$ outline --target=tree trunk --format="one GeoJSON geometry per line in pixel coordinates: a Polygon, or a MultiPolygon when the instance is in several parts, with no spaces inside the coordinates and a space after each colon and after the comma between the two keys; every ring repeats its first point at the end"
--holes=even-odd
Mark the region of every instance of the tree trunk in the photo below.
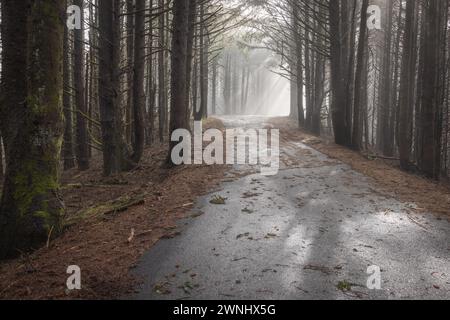
{"type": "MultiPolygon", "coordinates": [[[[186,79],[187,53],[188,10],[188,0],[178,0],[173,3],[173,19],[171,69],[171,109],[170,134],[172,134],[175,130],[185,128],[186,124],[186,115],[187,111],[186,98],[186,81],[180,81],[180,79],[186,79]]],[[[177,144],[177,142],[172,142],[171,140],[167,162],[169,166],[174,166],[171,156],[172,150],[177,144]]]]}
{"type": "Polygon", "coordinates": [[[133,165],[129,158],[129,152],[125,142],[123,140],[123,132],[119,99],[120,82],[119,78],[120,70],[120,0],[99,0],[99,25],[101,37],[99,47],[99,67],[100,81],[99,85],[100,113],[103,142],[103,151],[104,173],[107,176],[131,169],[133,165]]]}
{"type": "Polygon", "coordinates": [[[133,112],[134,84],[133,80],[134,76],[133,70],[134,66],[134,45],[135,13],[135,8],[132,0],[126,0],[126,12],[127,14],[125,18],[126,46],[126,66],[128,71],[126,75],[125,92],[126,101],[125,108],[125,141],[129,144],[133,144],[133,112]]]}
{"type": "Polygon", "coordinates": [[[316,64],[315,79],[314,108],[312,113],[311,126],[311,133],[319,136],[321,132],[321,118],[322,108],[323,102],[325,98],[325,90],[324,86],[325,76],[325,58],[317,54],[316,64]]]}
{"type": "Polygon", "coordinates": [[[145,43],[144,39],[145,33],[145,0],[136,0],[135,28],[134,41],[135,48],[134,49],[133,89],[133,117],[134,121],[133,126],[134,130],[133,151],[132,160],[137,164],[141,159],[143,154],[145,142],[144,110],[145,93],[144,90],[145,66],[145,43]]]}
{"type": "Polygon", "coordinates": [[[293,4],[293,10],[294,30],[296,50],[296,74],[297,78],[296,82],[297,86],[297,103],[296,107],[297,111],[298,123],[301,128],[305,126],[304,98],[304,80],[303,55],[303,45],[301,37],[301,30],[299,22],[300,19],[298,9],[296,4],[293,4]]]}
{"type": "Polygon", "coordinates": [[[0,259],[16,255],[21,251],[37,247],[46,241],[49,237],[57,235],[61,230],[61,222],[63,207],[59,192],[59,170],[61,149],[64,127],[62,104],[63,86],[63,46],[65,14],[66,7],[64,1],[54,0],[35,1],[23,0],[21,1],[2,1],[2,32],[3,48],[1,117],[2,121],[2,133],[5,139],[7,167],[0,209],[0,259]]]}
{"type": "Polygon", "coordinates": [[[334,0],[329,2],[330,32],[330,51],[331,57],[330,61],[331,71],[331,90],[332,94],[331,107],[333,126],[335,141],[337,144],[347,146],[350,144],[350,130],[347,118],[346,111],[347,105],[345,81],[344,69],[342,64],[343,58],[341,43],[342,35],[340,7],[340,1],[334,0]]]}
{"type": "Polygon", "coordinates": [[[390,157],[393,156],[394,150],[394,141],[392,131],[390,130],[391,126],[390,122],[391,106],[392,87],[391,54],[392,31],[393,15],[393,0],[387,0],[387,11],[386,15],[387,19],[387,23],[386,30],[384,30],[384,46],[382,66],[380,80],[379,109],[378,125],[379,129],[378,132],[380,136],[378,137],[379,147],[383,154],[390,157]]]}
{"type": "MultiPolygon", "coordinates": [[[[200,121],[207,116],[208,102],[208,50],[206,34],[205,15],[205,10],[203,2],[200,6],[200,17],[201,21],[200,26],[200,81],[200,108],[199,113],[195,112],[195,120],[200,121]]],[[[236,99],[237,101],[237,96],[235,91],[236,99]]]]}
{"type": "Polygon", "coordinates": [[[420,143],[422,152],[418,155],[421,160],[418,168],[427,176],[436,180],[440,178],[441,158],[442,124],[443,89],[445,84],[445,79],[443,75],[445,68],[445,62],[441,43],[445,42],[445,37],[447,21],[448,3],[443,0],[429,0],[424,2],[425,25],[424,50],[423,55],[426,62],[422,69],[422,88],[420,126],[422,135],[420,143]]]}
{"type": "MultiPolygon", "coordinates": [[[[146,145],[152,145],[154,141],[154,131],[155,109],[154,111],[155,103],[155,91],[156,91],[153,73],[154,72],[153,53],[154,38],[153,33],[153,19],[150,19],[148,23],[149,24],[148,39],[147,62],[147,83],[146,88],[147,102],[146,100],[147,108],[147,115],[146,138],[146,145]]],[[[153,12],[154,0],[149,0],[149,6],[150,12],[153,12]]]]}
{"type": "Polygon", "coordinates": [[[304,51],[305,57],[305,82],[306,100],[305,98],[306,104],[306,115],[303,121],[305,129],[309,131],[311,128],[311,118],[313,106],[312,95],[312,78],[311,73],[312,75],[311,68],[311,47],[310,32],[308,28],[306,28],[305,33],[305,53],[304,51]]]}
{"type": "Polygon", "coordinates": [[[212,114],[215,115],[216,115],[217,102],[217,78],[218,68],[217,57],[215,57],[213,61],[212,81],[212,114]]]}
{"type": "MultiPolygon", "coordinates": [[[[167,104],[166,97],[166,90],[165,65],[166,61],[165,56],[165,17],[164,13],[161,13],[159,17],[159,42],[158,65],[158,96],[159,118],[159,136],[160,142],[163,142],[166,130],[166,124],[167,120],[165,116],[166,116],[166,108],[167,104]]],[[[159,0],[160,11],[165,8],[165,0],[159,0]]]]}
{"type": "Polygon", "coordinates": [[[411,165],[410,161],[412,138],[412,112],[414,88],[414,76],[416,68],[415,49],[416,39],[416,35],[414,31],[415,13],[415,1],[411,0],[408,0],[406,6],[406,14],[405,29],[403,45],[403,52],[401,78],[400,97],[399,124],[399,129],[398,136],[400,159],[402,169],[409,170],[411,165]]]}
{"type": "Polygon", "coordinates": [[[223,75],[224,81],[223,91],[224,101],[224,113],[228,116],[231,112],[231,81],[231,58],[229,53],[227,53],[224,58],[225,59],[225,63],[223,75]]]}
{"type": "Polygon", "coordinates": [[[63,152],[64,170],[68,170],[75,167],[75,161],[73,145],[73,120],[72,116],[73,108],[72,110],[71,85],[70,67],[69,48],[69,38],[67,26],[65,26],[64,31],[64,44],[63,55],[64,53],[63,62],[64,87],[63,100],[64,113],[65,121],[65,127],[63,148],[63,152]]]}
{"type": "Polygon", "coordinates": [[[78,168],[81,170],[87,170],[89,167],[89,158],[88,137],[86,120],[87,108],[85,101],[85,75],[84,52],[84,0],[74,0],[74,4],[81,8],[81,29],[76,29],[74,32],[74,75],[75,97],[75,106],[77,111],[76,116],[76,148],[75,146],[78,168]]]}
{"type": "Polygon", "coordinates": [[[194,55],[194,42],[195,30],[197,18],[197,0],[189,0],[188,30],[187,39],[187,55],[186,78],[186,102],[185,102],[189,112],[187,114],[186,124],[189,125],[191,118],[192,112],[195,112],[195,110],[191,110],[189,106],[190,106],[191,95],[192,73],[192,66],[194,55]]]}
{"type": "Polygon", "coordinates": [[[361,86],[365,70],[364,69],[364,62],[365,48],[367,44],[367,20],[368,16],[367,13],[369,4],[369,0],[363,0],[362,4],[361,13],[361,19],[359,39],[358,45],[357,60],[355,79],[354,97],[353,120],[352,145],[353,149],[358,151],[361,149],[362,137],[361,106],[363,99],[362,95],[363,91],[361,86]]]}

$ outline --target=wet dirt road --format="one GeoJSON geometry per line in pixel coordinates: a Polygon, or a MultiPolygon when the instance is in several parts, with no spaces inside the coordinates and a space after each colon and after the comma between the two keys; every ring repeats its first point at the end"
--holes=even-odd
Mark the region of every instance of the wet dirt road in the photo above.
{"type": "MultiPolygon", "coordinates": [[[[200,212],[204,214],[180,222],[181,235],[172,239],[162,240],[143,257],[134,273],[145,281],[130,299],[434,299],[450,299],[450,223],[446,220],[439,220],[431,214],[419,215],[412,211],[413,205],[383,196],[369,179],[343,164],[299,143],[284,141],[281,145],[281,167],[278,175],[266,177],[256,173],[223,183],[221,190],[199,199],[193,212],[200,212]],[[366,285],[369,277],[368,266],[378,266],[381,270],[381,290],[369,290],[366,285]],[[214,194],[226,198],[225,205],[210,204],[214,194]]],[[[223,118],[227,127],[263,128],[264,117],[249,117],[244,119],[223,118]]],[[[247,169],[236,167],[237,172],[247,169]]]]}

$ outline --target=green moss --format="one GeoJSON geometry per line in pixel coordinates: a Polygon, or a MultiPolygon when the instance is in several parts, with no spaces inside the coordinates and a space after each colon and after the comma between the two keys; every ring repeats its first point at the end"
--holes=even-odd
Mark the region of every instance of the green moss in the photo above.
{"type": "Polygon", "coordinates": [[[341,291],[348,292],[346,291],[351,291],[352,289],[352,284],[347,281],[343,280],[345,281],[340,281],[337,285],[337,289],[341,291]]]}
{"type": "Polygon", "coordinates": [[[38,168],[37,161],[27,160],[16,177],[15,182],[15,190],[14,197],[18,207],[20,218],[24,218],[31,215],[31,216],[39,219],[46,230],[49,231],[51,227],[54,227],[58,220],[62,212],[50,212],[48,202],[49,197],[54,196],[51,194],[58,190],[59,186],[56,172],[52,173],[38,168]]]}

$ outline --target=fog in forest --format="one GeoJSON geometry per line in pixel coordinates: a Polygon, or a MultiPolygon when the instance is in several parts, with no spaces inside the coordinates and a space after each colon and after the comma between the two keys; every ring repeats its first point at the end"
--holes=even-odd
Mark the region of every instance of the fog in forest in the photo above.
{"type": "Polygon", "coordinates": [[[248,49],[245,44],[237,42],[224,50],[221,57],[220,66],[219,84],[221,87],[219,98],[216,102],[217,108],[215,114],[220,115],[228,115],[230,114],[239,115],[289,116],[290,104],[290,85],[289,80],[282,76],[279,66],[279,58],[267,49],[262,48],[248,49]]]}
{"type": "Polygon", "coordinates": [[[217,45],[209,49],[212,53],[209,76],[209,114],[222,115],[238,115],[289,116],[291,107],[291,92],[290,73],[286,66],[287,61],[284,54],[274,49],[275,41],[265,30],[264,22],[271,19],[267,7],[257,2],[250,2],[242,7],[238,1],[221,2],[222,6],[231,12],[239,8],[241,15],[232,16],[230,25],[236,26],[217,36],[217,45]]]}

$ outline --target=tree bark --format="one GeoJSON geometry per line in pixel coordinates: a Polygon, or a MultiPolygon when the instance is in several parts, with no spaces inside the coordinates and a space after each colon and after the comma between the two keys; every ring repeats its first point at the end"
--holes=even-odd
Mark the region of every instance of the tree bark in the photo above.
{"type": "MultiPolygon", "coordinates": [[[[159,42],[158,65],[158,96],[159,118],[159,136],[160,142],[163,142],[166,131],[166,125],[167,121],[166,116],[167,109],[166,92],[166,80],[165,73],[166,75],[165,64],[166,62],[164,49],[165,51],[165,26],[166,22],[164,13],[161,13],[159,17],[159,42]]],[[[160,11],[165,8],[165,0],[159,0],[160,11]]]]}
{"type": "Polygon", "coordinates": [[[75,148],[76,152],[77,165],[80,170],[87,170],[89,167],[89,157],[88,138],[86,121],[87,109],[85,101],[85,75],[84,52],[84,0],[74,0],[74,4],[81,8],[81,29],[76,29],[74,32],[74,75],[75,97],[75,106],[77,111],[76,116],[76,144],[75,148]]]}
{"type": "Polygon", "coordinates": [[[119,78],[120,70],[120,0],[99,0],[99,26],[101,35],[99,46],[99,69],[100,79],[99,83],[100,115],[102,132],[103,150],[104,174],[107,176],[131,169],[133,165],[129,158],[129,151],[123,139],[123,132],[119,99],[120,82],[119,78]]]}
{"type": "Polygon", "coordinates": [[[216,115],[217,102],[217,84],[218,72],[218,68],[217,57],[215,57],[213,61],[213,64],[212,69],[213,67],[212,74],[212,100],[211,105],[212,103],[212,114],[215,115],[216,115]]]}
{"type": "Polygon", "coordinates": [[[194,42],[195,30],[197,18],[197,0],[189,0],[188,30],[187,35],[187,55],[186,78],[186,106],[188,107],[188,111],[187,116],[186,123],[188,126],[192,115],[195,110],[190,109],[191,92],[192,76],[192,67],[194,55],[194,42]]]}
{"type": "Polygon", "coordinates": [[[401,168],[408,171],[411,165],[410,156],[411,156],[412,132],[412,112],[414,88],[414,75],[416,68],[415,50],[416,36],[414,31],[415,13],[415,4],[413,0],[408,0],[406,6],[406,15],[404,39],[403,44],[403,52],[401,78],[400,93],[399,127],[398,137],[401,168]]]}
{"type": "MultiPolygon", "coordinates": [[[[172,53],[171,62],[171,109],[170,134],[172,134],[175,130],[185,128],[186,122],[187,105],[186,104],[186,82],[178,79],[186,79],[187,53],[188,10],[188,0],[178,0],[173,3],[172,53]]],[[[169,166],[174,166],[171,156],[172,150],[178,143],[170,141],[170,147],[167,162],[169,166]]]]}
{"type": "Polygon", "coordinates": [[[69,37],[67,26],[65,26],[64,31],[63,68],[64,85],[63,102],[65,123],[65,127],[63,149],[63,153],[64,169],[67,170],[71,169],[75,167],[75,159],[73,145],[73,121],[72,114],[73,110],[72,106],[71,89],[70,61],[69,54],[70,54],[69,37]]]}
{"type": "Polygon", "coordinates": [[[387,0],[386,11],[387,23],[386,28],[384,31],[384,45],[382,65],[380,80],[379,109],[378,124],[379,130],[378,145],[383,154],[392,158],[394,151],[393,132],[389,129],[392,127],[390,113],[391,115],[392,90],[391,88],[393,84],[392,82],[391,53],[392,32],[393,14],[393,4],[394,0],[387,0]]]}
{"type": "Polygon", "coordinates": [[[418,156],[421,160],[419,163],[419,168],[426,176],[437,180],[440,176],[441,160],[442,122],[443,90],[445,83],[445,79],[443,75],[445,68],[445,59],[441,44],[445,41],[445,37],[447,21],[448,3],[443,0],[430,0],[424,1],[425,27],[425,33],[423,49],[423,57],[427,64],[423,66],[421,75],[422,79],[421,112],[419,125],[421,130],[420,153],[418,156]]]}
{"type": "Polygon", "coordinates": [[[134,100],[133,102],[134,94],[134,71],[134,51],[135,47],[134,43],[135,35],[134,37],[135,23],[135,12],[136,10],[134,5],[133,0],[126,0],[126,12],[127,14],[125,18],[126,46],[126,59],[127,67],[128,71],[126,75],[126,81],[124,85],[126,101],[125,108],[125,141],[129,144],[133,144],[133,110],[134,100]]]}
{"type": "Polygon", "coordinates": [[[363,83],[364,69],[364,63],[365,47],[367,44],[367,27],[366,27],[368,15],[367,14],[369,4],[369,0],[363,0],[362,4],[361,13],[361,18],[359,39],[358,46],[355,80],[354,98],[353,119],[352,144],[353,149],[359,151],[361,150],[362,136],[362,126],[361,115],[362,117],[361,107],[363,99],[362,95],[363,91],[361,85],[363,83]]]}
{"type": "Polygon", "coordinates": [[[145,43],[144,39],[145,33],[145,0],[136,0],[135,28],[134,41],[135,46],[134,51],[133,85],[133,117],[134,121],[133,126],[134,132],[132,160],[137,164],[141,159],[143,154],[145,142],[144,108],[145,94],[144,89],[145,67],[145,43]]]}
{"type": "MultiPolygon", "coordinates": [[[[200,26],[200,80],[199,82],[200,86],[200,109],[198,112],[194,112],[196,121],[200,121],[207,116],[208,102],[208,56],[207,33],[205,21],[205,13],[204,2],[200,6],[200,17],[201,21],[200,26]]],[[[235,91],[235,97],[236,101],[238,100],[237,93],[235,91]]],[[[236,103],[235,103],[237,108],[237,102],[236,103]]]]}
{"type": "Polygon", "coordinates": [[[342,46],[341,42],[342,36],[340,4],[338,0],[329,1],[330,39],[330,51],[331,57],[330,61],[331,71],[331,90],[332,94],[331,105],[331,109],[335,142],[340,145],[348,146],[350,143],[350,132],[351,130],[348,123],[346,111],[347,105],[345,81],[346,77],[344,73],[343,62],[342,46]]]}
{"type": "Polygon", "coordinates": [[[299,13],[296,4],[293,4],[293,10],[294,30],[296,50],[296,74],[297,78],[296,82],[297,88],[297,100],[296,98],[297,105],[295,106],[297,110],[298,123],[300,127],[305,127],[304,97],[304,83],[303,52],[303,45],[301,37],[301,29],[299,23],[299,13]]]}
{"type": "Polygon", "coordinates": [[[3,48],[1,117],[2,121],[2,132],[5,139],[7,168],[0,209],[0,259],[17,255],[21,251],[36,248],[46,241],[48,237],[57,235],[61,230],[61,222],[63,207],[59,191],[59,167],[64,125],[62,100],[63,90],[63,46],[65,14],[66,7],[64,1],[54,0],[43,0],[37,1],[24,0],[20,1],[2,1],[2,32],[3,48]]]}
{"type": "MultiPolygon", "coordinates": [[[[153,33],[154,29],[153,24],[153,19],[150,19],[148,25],[149,23],[148,39],[147,62],[147,83],[146,87],[147,95],[147,115],[146,138],[146,145],[152,145],[154,141],[154,137],[155,105],[155,99],[156,85],[154,80],[153,71],[154,73],[153,53],[154,37],[153,33]]],[[[149,6],[150,12],[153,12],[154,0],[149,0],[149,6]]]]}

